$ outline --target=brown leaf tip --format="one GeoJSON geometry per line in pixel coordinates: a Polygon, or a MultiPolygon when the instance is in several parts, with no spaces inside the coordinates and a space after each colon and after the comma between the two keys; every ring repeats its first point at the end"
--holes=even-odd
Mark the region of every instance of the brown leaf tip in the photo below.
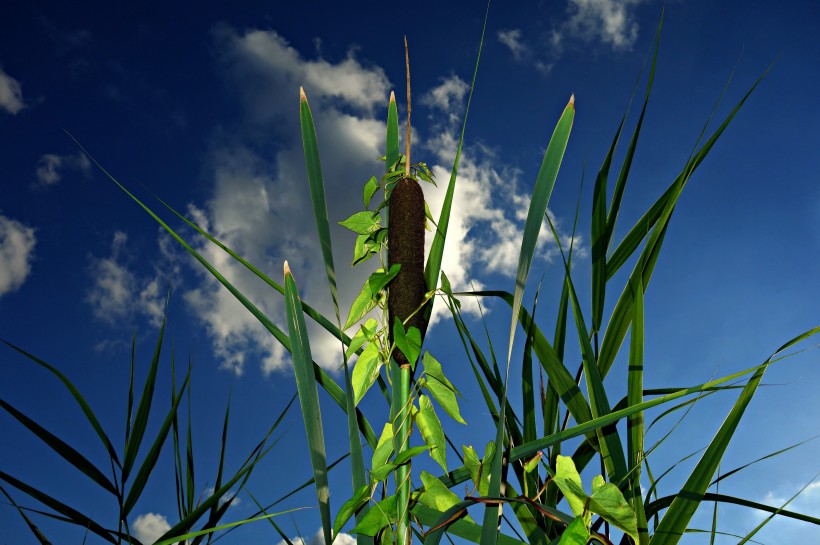
{"type": "Polygon", "coordinates": [[[300,87],[300,101],[307,101],[307,98],[303,87],[301,85],[300,87]]]}
{"type": "Polygon", "coordinates": [[[574,107],[575,100],[574,96],[574,92],[570,97],[568,105],[574,107]]]}
{"type": "Polygon", "coordinates": [[[391,103],[395,103],[396,101],[395,95],[394,91],[391,91],[389,101],[391,103]]]}
{"type": "Polygon", "coordinates": [[[290,275],[292,276],[292,274],[288,263],[287,260],[284,263],[284,274],[285,276],[290,275]]]}

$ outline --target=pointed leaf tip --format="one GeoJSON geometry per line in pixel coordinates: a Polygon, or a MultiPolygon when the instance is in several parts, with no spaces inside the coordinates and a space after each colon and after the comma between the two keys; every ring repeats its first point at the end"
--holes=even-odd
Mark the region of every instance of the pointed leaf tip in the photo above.
{"type": "Polygon", "coordinates": [[[307,98],[303,87],[301,85],[300,87],[300,101],[307,101],[307,98]]]}
{"type": "Polygon", "coordinates": [[[574,93],[572,93],[570,98],[569,101],[568,106],[570,106],[574,107],[575,100],[574,95],[574,93]]]}
{"type": "Polygon", "coordinates": [[[396,102],[395,93],[394,91],[391,91],[389,101],[390,103],[394,103],[396,102]]]}
{"type": "Polygon", "coordinates": [[[284,274],[285,276],[290,275],[292,276],[292,274],[288,263],[287,260],[284,263],[284,274]]]}

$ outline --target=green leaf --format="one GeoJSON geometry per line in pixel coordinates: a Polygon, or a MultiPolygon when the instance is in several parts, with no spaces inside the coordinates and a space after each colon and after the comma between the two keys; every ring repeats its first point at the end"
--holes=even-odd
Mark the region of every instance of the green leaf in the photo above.
{"type": "Polygon", "coordinates": [[[116,452],[112,444],[92,410],[77,388],[71,383],[67,377],[56,368],[43,360],[4,340],[2,342],[35,363],[43,367],[53,374],[64,384],[80,407],[89,422],[103,443],[110,457],[118,467],[120,462],[116,452]]]}
{"type": "Polygon", "coordinates": [[[421,335],[418,328],[411,326],[409,331],[405,332],[404,326],[399,317],[395,317],[393,333],[395,342],[398,348],[407,358],[413,368],[414,368],[421,351],[421,335]]]}
{"type": "Polygon", "coordinates": [[[370,343],[362,352],[354,366],[351,379],[354,393],[354,404],[357,405],[375,382],[379,374],[380,369],[383,363],[376,343],[370,343]]]}
{"type": "Polygon", "coordinates": [[[127,480],[135,462],[146,429],[154,392],[161,348],[164,335],[165,323],[165,317],[163,319],[154,353],[135,417],[131,433],[126,439],[122,478],[123,481],[127,480]]]}
{"type": "Polygon", "coordinates": [[[374,241],[372,234],[368,234],[364,235],[358,235],[355,242],[354,250],[354,254],[351,266],[355,266],[365,262],[378,253],[379,244],[374,241]]]}
{"type": "Polygon", "coordinates": [[[562,534],[558,545],[586,545],[590,537],[590,533],[586,523],[582,517],[576,517],[567,527],[562,534]]]}
{"type": "MultiPolygon", "coordinates": [[[[420,475],[421,480],[424,486],[424,491],[419,497],[418,501],[425,505],[442,513],[461,502],[461,499],[453,492],[444,485],[441,481],[431,474],[423,470],[420,475]]],[[[472,521],[468,515],[464,519],[472,521]]]]}
{"type": "Polygon", "coordinates": [[[432,396],[447,413],[455,420],[463,424],[466,424],[460,413],[456,395],[456,389],[444,375],[442,369],[441,364],[426,350],[422,359],[425,372],[425,379],[423,385],[432,396]]]}
{"type": "Polygon", "coordinates": [[[365,184],[363,190],[363,200],[365,208],[368,208],[371,200],[373,196],[378,190],[380,186],[378,179],[373,175],[365,184]]]}
{"type": "Polygon", "coordinates": [[[365,323],[361,325],[359,330],[353,337],[345,354],[349,358],[356,352],[366,343],[372,341],[378,324],[377,320],[374,318],[369,318],[365,323]]]}
{"type": "Polygon", "coordinates": [[[127,516],[131,511],[142,493],[155,466],[177,412],[178,406],[190,377],[190,369],[184,382],[159,430],[155,439],[145,458],[139,468],[134,479],[128,494],[121,508],[123,516],[127,516]]]}
{"type": "Polygon", "coordinates": [[[187,533],[162,539],[155,542],[154,545],[169,545],[184,542],[192,538],[209,534],[215,532],[258,521],[269,519],[276,516],[293,512],[301,508],[297,508],[276,513],[264,515],[252,518],[225,524],[197,531],[187,533]]]}
{"type": "Polygon", "coordinates": [[[378,301],[377,296],[381,290],[385,288],[389,283],[398,273],[400,268],[400,264],[394,264],[386,273],[380,268],[370,276],[363,286],[359,294],[352,304],[348,319],[342,330],[346,330],[361,319],[377,305],[378,301]]]}
{"type": "Polygon", "coordinates": [[[370,498],[371,488],[370,484],[366,484],[356,491],[356,493],[342,505],[335,519],[333,527],[333,533],[334,537],[338,535],[343,527],[358,510],[368,502],[370,498]]]}
{"type": "Polygon", "coordinates": [[[330,513],[326,455],[321,413],[309,342],[297,286],[286,261],[284,268],[286,311],[297,387],[308,443],[325,543],[332,544],[332,529],[330,513]]]}
{"type": "Polygon", "coordinates": [[[371,467],[375,468],[385,464],[393,451],[392,439],[393,433],[392,424],[389,422],[384,425],[383,430],[373,454],[371,467]]]}
{"type": "Polygon", "coordinates": [[[571,457],[560,455],[557,458],[555,476],[553,480],[564,495],[568,502],[573,513],[577,517],[583,515],[586,510],[585,506],[588,495],[584,492],[580,476],[571,457]]]}
{"type": "Polygon", "coordinates": [[[395,495],[388,497],[371,507],[365,516],[356,525],[351,531],[352,534],[357,534],[375,537],[381,529],[385,528],[397,520],[397,504],[395,495]]]}
{"type": "Polygon", "coordinates": [[[393,462],[396,466],[406,463],[414,457],[424,452],[428,451],[431,447],[428,445],[420,445],[408,449],[399,453],[395,458],[393,462]]]}
{"type": "Polygon", "coordinates": [[[368,235],[377,231],[381,226],[381,217],[377,212],[371,211],[361,211],[354,214],[342,221],[338,222],[342,226],[360,235],[368,235]]]}
{"type": "Polygon", "coordinates": [[[601,483],[604,479],[600,476],[596,489],[596,482],[593,480],[593,493],[589,499],[588,509],[632,537],[635,543],[639,543],[636,515],[617,486],[611,483],[601,483]]]}
{"type": "Polygon", "coordinates": [[[0,406],[38,437],[65,460],[74,466],[114,496],[118,495],[117,489],[114,485],[94,464],[72,447],[0,398],[0,406]]]}
{"type": "Polygon", "coordinates": [[[415,421],[424,440],[426,445],[430,446],[430,457],[440,465],[445,472],[447,471],[446,460],[446,444],[443,430],[437,415],[429,398],[424,395],[419,395],[419,408],[414,414],[415,421]]]}

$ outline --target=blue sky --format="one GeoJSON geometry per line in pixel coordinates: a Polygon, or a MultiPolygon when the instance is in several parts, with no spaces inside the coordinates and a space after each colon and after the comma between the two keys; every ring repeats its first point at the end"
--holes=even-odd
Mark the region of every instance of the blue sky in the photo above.
{"type": "MultiPolygon", "coordinates": [[[[172,344],[179,364],[193,360],[193,415],[201,491],[213,484],[222,415],[230,393],[233,413],[229,459],[236,468],[295,390],[289,359],[273,338],[116,187],[104,178],[63,131],[67,130],[120,180],[150,200],[142,185],[202,224],[276,279],[288,259],[305,300],[332,315],[309,203],[298,123],[298,89],[304,85],[316,120],[332,222],[361,209],[361,184],[380,171],[387,97],[404,93],[402,33],[409,37],[414,95],[414,159],[428,162],[444,188],[452,161],[484,15],[483,4],[418,2],[405,17],[380,3],[338,2],[320,6],[257,2],[189,8],[18,2],[0,22],[0,336],[58,366],[84,392],[112,437],[123,437],[131,334],[138,331],[138,381],[149,361],[169,279],[173,285],[159,395],[165,407],[172,344]]],[[[647,387],[697,384],[759,363],[783,342],[818,323],[820,232],[820,110],[817,106],[820,12],[813,2],[675,2],[667,4],[656,81],[616,239],[649,207],[680,171],[733,68],[738,68],[717,116],[724,115],[774,59],[778,62],[696,174],[681,199],[647,297],[647,387]]],[[[653,1],[565,0],[493,4],[468,126],[444,270],[459,290],[474,285],[511,290],[527,199],[551,131],[572,92],[578,113],[550,207],[562,237],[569,236],[584,164],[587,180],[582,193],[575,280],[589,308],[589,221],[593,180],[624,111],[658,22],[662,5],[653,1]]],[[[726,470],[820,433],[817,352],[810,351],[772,368],[750,408],[726,456],[726,470]]],[[[95,461],[103,460],[96,439],[60,383],[4,348],[0,397],[46,425],[95,461]]],[[[105,520],[115,509],[9,415],[0,415],[0,467],[105,520]]],[[[814,480],[793,509],[820,513],[820,442],[815,441],[728,479],[720,491],[776,504],[814,480]]],[[[262,501],[270,501],[308,479],[307,447],[296,410],[287,417],[284,435],[248,487],[262,501]]],[[[471,427],[453,431],[456,442],[483,445],[491,436],[486,408],[473,394],[452,325],[442,312],[428,337],[428,348],[444,363],[450,378],[469,395],[462,405],[471,427]]],[[[727,395],[700,403],[658,455],[654,467],[665,467],[706,444],[733,402],[727,395]]],[[[172,460],[167,454],[137,510],[145,536],[174,516],[172,460]]],[[[283,301],[203,240],[194,245],[284,328],[283,301]]],[[[549,329],[562,268],[544,232],[532,279],[546,274],[539,308],[549,329]]],[[[368,271],[348,268],[354,238],[341,230],[333,232],[344,309],[348,307],[368,271]]],[[[820,530],[793,521],[777,521],[759,535],[767,543],[818,540],[820,530]]],[[[0,543],[35,543],[15,509],[0,504],[0,543]]],[[[344,453],[343,419],[324,397],[331,456],[344,453]]],[[[225,538],[224,543],[277,542],[276,533],[262,522],[225,538]]],[[[335,370],[338,345],[311,328],[314,356],[325,367],[335,370]]],[[[313,536],[319,523],[315,509],[281,521],[291,535],[313,536]]],[[[726,507],[721,518],[727,531],[748,532],[761,517],[726,507]]],[[[498,347],[505,346],[506,308],[488,302],[488,321],[498,347]]],[[[55,541],[80,543],[83,532],[45,520],[40,524],[55,541]]],[[[253,512],[252,501],[242,493],[226,520],[242,519],[253,512]]],[[[350,494],[347,476],[333,480],[335,506],[350,494]]],[[[289,500],[288,507],[314,505],[309,491],[289,500]]],[[[612,391],[623,391],[623,368],[613,370],[612,391]]],[[[435,215],[442,192],[424,187],[435,215]]],[[[378,399],[365,399],[365,407],[381,415],[378,399]]],[[[706,528],[709,519],[699,514],[694,525],[706,528]]]]}

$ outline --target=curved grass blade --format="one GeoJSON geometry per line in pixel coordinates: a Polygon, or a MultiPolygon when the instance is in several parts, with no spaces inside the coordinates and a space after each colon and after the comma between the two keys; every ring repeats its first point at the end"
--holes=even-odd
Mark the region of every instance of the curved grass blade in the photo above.
{"type": "MultiPolygon", "coordinates": [[[[429,291],[436,288],[439,278],[450,218],[458,170],[471,102],[477,78],[479,64],[485,38],[489,13],[490,2],[488,1],[480,40],[461,130],[453,165],[445,196],[429,254],[426,262],[424,276],[429,291]]],[[[432,311],[433,303],[435,299],[431,299],[425,309],[425,323],[429,322],[432,311]]]]}
{"type": "Polygon", "coordinates": [[[67,377],[56,368],[43,360],[35,356],[7,341],[2,340],[3,343],[35,363],[43,367],[52,373],[63,383],[80,406],[84,414],[104,445],[109,456],[117,467],[121,467],[119,458],[110,440],[106,434],[94,413],[80,392],[70,381],[67,377]]]}
{"type": "Polygon", "coordinates": [[[71,464],[107,491],[116,496],[120,495],[117,488],[97,467],[75,449],[0,398],[0,406],[38,437],[65,460],[71,464]]]}
{"type": "MultiPolygon", "coordinates": [[[[808,522],[816,525],[820,525],[820,517],[787,510],[752,501],[746,499],[723,494],[712,493],[706,492],[703,497],[703,501],[712,502],[712,501],[752,508],[797,520],[808,522]]],[[[670,495],[658,499],[648,504],[646,510],[648,516],[652,516],[661,511],[670,507],[680,495],[670,495]]]]}
{"type": "Polygon", "coordinates": [[[312,357],[297,287],[287,262],[285,262],[284,269],[286,307],[288,326],[291,341],[294,370],[310,453],[325,544],[332,545],[332,521],[330,513],[327,467],[322,419],[315,376],[312,370],[312,357]]]}
{"type": "Polygon", "coordinates": [[[154,545],[169,545],[181,542],[193,538],[209,534],[226,529],[243,525],[249,523],[267,519],[300,510],[305,508],[295,508],[286,511],[265,515],[243,520],[225,524],[219,526],[172,537],[168,538],[164,538],[154,543],[154,545]]]}
{"type": "MultiPolygon", "coordinates": [[[[569,138],[575,113],[574,97],[572,95],[554,130],[543,159],[541,167],[537,176],[524,229],[514,291],[508,349],[506,371],[508,377],[516,328],[525,287],[541,227],[569,138]]],[[[499,514],[499,504],[486,504],[483,523],[481,545],[496,545],[498,533],[496,527],[499,514]]],[[[490,485],[488,490],[490,496],[499,496],[502,476],[502,456],[495,456],[492,463],[490,485]]],[[[504,445],[506,403],[506,378],[496,434],[496,445],[504,445]]]]}
{"type": "MultiPolygon", "coordinates": [[[[629,480],[631,484],[627,498],[636,514],[639,545],[647,545],[649,541],[648,525],[641,494],[640,481],[644,455],[644,412],[638,412],[628,417],[627,422],[628,437],[627,442],[629,480]]],[[[643,400],[644,338],[644,319],[643,288],[639,276],[633,289],[634,299],[627,380],[627,399],[629,405],[639,405],[643,400]]]]}
{"type": "Polygon", "coordinates": [[[148,479],[153,471],[172,424],[173,420],[176,415],[178,407],[188,383],[190,376],[190,370],[181,387],[180,391],[176,396],[172,405],[153,443],[135,476],[122,507],[122,517],[126,517],[132,510],[143,491],[147,483],[148,479]]]}
{"type": "Polygon", "coordinates": [[[122,481],[125,482],[128,478],[133,467],[146,429],[151,408],[164,333],[166,322],[165,315],[161,325],[158,338],[153,357],[135,416],[131,433],[126,439],[122,473],[122,481]]]}
{"type": "MultiPolygon", "coordinates": [[[[77,140],[71,137],[78,146],[103,173],[146,212],[179,243],[211,274],[267,329],[286,350],[291,351],[290,339],[271,320],[203,257],[146,205],[117,180],[97,161],[85,149],[77,140]]],[[[314,362],[313,365],[317,383],[321,385],[342,409],[346,411],[346,405],[344,392],[326,372],[314,362]]],[[[181,218],[233,257],[241,262],[278,291],[284,294],[284,288],[269,280],[250,264],[180,215],[175,212],[181,218]]],[[[361,412],[357,410],[357,419],[363,434],[371,447],[375,447],[377,439],[370,424],[361,412]]],[[[341,335],[346,344],[350,342],[349,338],[345,339],[342,333],[325,319],[321,321],[317,319],[320,315],[303,304],[303,310],[338,337],[341,335]]]]}
{"type": "MultiPolygon", "coordinates": [[[[635,225],[616,249],[606,266],[608,279],[624,264],[644,238],[649,234],[649,238],[637,265],[629,277],[631,283],[638,274],[642,275],[643,290],[647,289],[660,252],[668,224],[682,191],[695,170],[701,163],[737,113],[771,68],[766,70],[738,103],[715,132],[707,141],[688,161],[683,170],[663,195],[635,225]]],[[[598,359],[598,365],[602,376],[606,376],[622,343],[630,324],[633,300],[631,290],[627,284],[618,300],[610,318],[602,343],[598,359]]]]}
{"type": "Polygon", "coordinates": [[[41,545],[53,545],[43,533],[31,520],[24,511],[7,492],[1,485],[0,490],[8,499],[24,520],[32,533],[41,545]]]}
{"type": "MultiPolygon", "coordinates": [[[[332,241],[330,233],[326,197],[314,121],[304,89],[300,88],[300,120],[307,173],[315,219],[337,323],[341,332],[341,321],[336,280],[336,275],[332,251],[332,241]]],[[[367,481],[356,413],[353,390],[344,342],[342,342],[343,371],[345,376],[345,395],[349,442],[351,456],[353,492],[362,487],[367,481]]],[[[395,101],[393,101],[393,109],[395,112],[395,101]]],[[[364,514],[359,513],[357,520],[364,514]]]]}
{"type": "Polygon", "coordinates": [[[800,341],[820,331],[820,325],[795,338],[786,343],[773,354],[765,364],[756,370],[742,391],[732,409],[688,479],[663,516],[651,541],[652,545],[674,545],[678,543],[708,488],[732,437],[768,366],[774,356],[800,341]]]}
{"type": "MultiPolygon", "coordinates": [[[[39,490],[25,483],[0,470],[0,479],[43,504],[66,517],[67,521],[79,526],[86,528],[108,542],[116,544],[119,541],[114,537],[115,533],[104,528],[85,515],[39,490]]],[[[132,540],[136,545],[140,545],[138,541],[132,540]]]]}

